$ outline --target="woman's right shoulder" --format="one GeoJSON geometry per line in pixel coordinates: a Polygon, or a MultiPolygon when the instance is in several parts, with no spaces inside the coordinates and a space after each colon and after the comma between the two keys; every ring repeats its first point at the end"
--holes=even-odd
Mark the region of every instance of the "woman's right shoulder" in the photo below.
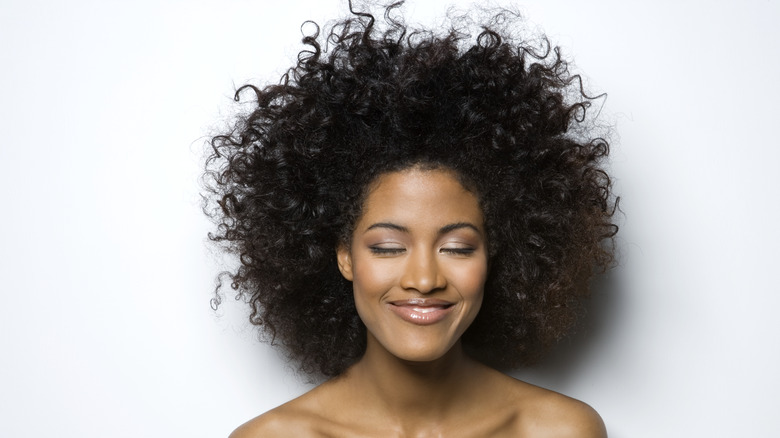
{"type": "Polygon", "coordinates": [[[330,403],[334,385],[332,382],[327,382],[310,391],[241,425],[228,438],[266,438],[285,437],[318,438],[332,436],[345,436],[345,432],[334,419],[333,412],[323,411],[324,407],[335,405],[330,403]]]}
{"type": "Polygon", "coordinates": [[[316,418],[313,417],[310,412],[286,404],[278,407],[259,416],[247,422],[240,426],[232,432],[229,438],[264,438],[287,437],[293,436],[305,438],[319,436],[315,434],[316,426],[316,418]]]}

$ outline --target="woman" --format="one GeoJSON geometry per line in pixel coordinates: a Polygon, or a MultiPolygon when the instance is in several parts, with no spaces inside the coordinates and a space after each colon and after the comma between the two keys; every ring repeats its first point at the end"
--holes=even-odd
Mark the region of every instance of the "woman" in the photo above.
{"type": "Polygon", "coordinates": [[[606,437],[599,414],[583,403],[496,372],[531,362],[571,328],[592,273],[612,263],[613,209],[609,177],[600,167],[609,150],[605,140],[589,137],[584,115],[590,103],[556,48],[514,40],[506,34],[512,14],[501,13],[474,39],[455,27],[443,34],[405,27],[394,5],[385,10],[384,26],[364,12],[336,24],[324,40],[313,34],[302,41],[309,46],[279,85],[239,88],[236,97],[253,93],[253,110],[239,119],[231,133],[215,137],[207,166],[218,232],[210,237],[240,256],[241,266],[230,275],[231,285],[252,307],[251,319],[307,373],[331,378],[313,390],[239,427],[231,437],[412,436],[477,437],[495,436],[606,437]]]}

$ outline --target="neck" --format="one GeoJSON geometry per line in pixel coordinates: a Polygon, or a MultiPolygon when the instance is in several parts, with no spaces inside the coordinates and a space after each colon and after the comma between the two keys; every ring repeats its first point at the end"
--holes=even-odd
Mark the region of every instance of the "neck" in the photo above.
{"type": "Polygon", "coordinates": [[[456,343],[450,351],[440,358],[430,362],[413,362],[400,359],[394,356],[369,335],[366,352],[362,359],[350,369],[349,373],[362,394],[367,396],[366,403],[370,403],[403,423],[424,422],[430,423],[447,417],[451,412],[457,412],[461,403],[470,391],[479,365],[465,355],[460,342],[456,343]]]}

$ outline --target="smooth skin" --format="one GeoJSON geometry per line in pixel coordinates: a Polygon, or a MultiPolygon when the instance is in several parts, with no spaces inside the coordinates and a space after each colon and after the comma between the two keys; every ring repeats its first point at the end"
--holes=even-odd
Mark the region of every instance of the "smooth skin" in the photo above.
{"type": "Polygon", "coordinates": [[[281,437],[399,437],[417,438],[440,437],[555,437],[606,438],[606,430],[599,415],[584,403],[512,378],[470,359],[463,351],[459,338],[476,317],[481,305],[488,264],[484,221],[477,196],[463,187],[453,173],[448,170],[412,168],[379,176],[371,188],[349,245],[337,248],[338,266],[345,278],[352,281],[356,306],[368,332],[367,347],[364,356],[344,373],[301,396],[246,423],[234,431],[230,438],[281,437]],[[441,313],[433,322],[418,323],[400,316],[393,306],[430,300],[441,313]]]}

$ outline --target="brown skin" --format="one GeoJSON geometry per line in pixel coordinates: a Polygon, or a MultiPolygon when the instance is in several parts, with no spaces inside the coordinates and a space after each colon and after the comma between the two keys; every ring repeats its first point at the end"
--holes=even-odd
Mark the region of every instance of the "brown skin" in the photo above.
{"type": "MultiPolygon", "coordinates": [[[[349,247],[340,247],[337,251],[339,267],[344,277],[353,282],[356,306],[368,332],[366,355],[342,375],[325,383],[305,394],[244,424],[231,434],[231,438],[302,437],[565,437],[606,438],[606,431],[600,416],[585,403],[514,379],[470,359],[462,350],[460,337],[480,310],[487,268],[487,257],[483,218],[477,197],[462,186],[450,171],[413,168],[380,176],[371,188],[349,247]],[[411,322],[394,311],[400,301],[433,299],[441,314],[434,322],[411,322]]],[[[423,311],[416,307],[411,318],[436,314],[423,311]]]]}

